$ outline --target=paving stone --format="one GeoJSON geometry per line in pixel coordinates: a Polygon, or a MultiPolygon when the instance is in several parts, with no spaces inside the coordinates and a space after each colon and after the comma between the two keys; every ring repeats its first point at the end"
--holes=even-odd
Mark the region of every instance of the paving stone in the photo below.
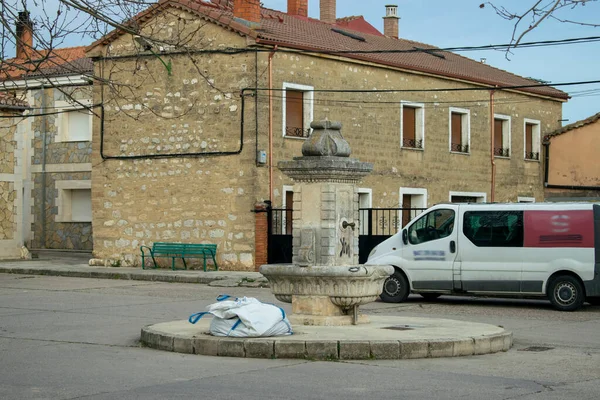
{"type": "Polygon", "coordinates": [[[400,343],[397,341],[371,341],[370,343],[371,357],[375,359],[400,359],[400,343]]]}
{"type": "Polygon", "coordinates": [[[245,339],[245,353],[246,357],[253,358],[273,358],[275,354],[274,347],[274,340],[264,339],[245,339]]]}
{"type": "Polygon", "coordinates": [[[453,341],[430,341],[428,344],[428,357],[436,358],[439,357],[453,357],[453,341]]]}
{"type": "Polygon", "coordinates": [[[214,287],[236,287],[240,286],[240,280],[238,279],[223,279],[221,280],[215,280],[211,281],[208,285],[214,287]]]}
{"type": "Polygon", "coordinates": [[[339,359],[338,348],[338,341],[334,340],[327,341],[306,341],[306,351],[308,359],[325,360],[335,360],[339,359]]]}
{"type": "Polygon", "coordinates": [[[220,338],[218,342],[218,356],[239,357],[245,357],[244,339],[232,338],[220,338]]]}
{"type": "Polygon", "coordinates": [[[193,354],[193,350],[192,339],[186,338],[173,337],[173,351],[175,352],[187,354],[193,354]]]}
{"type": "Polygon", "coordinates": [[[414,341],[412,342],[400,342],[400,358],[405,359],[425,358],[428,357],[428,341],[414,341]]]}
{"type": "Polygon", "coordinates": [[[455,340],[453,348],[453,356],[469,356],[474,354],[474,339],[464,339],[462,340],[455,340]]]}
{"type": "Polygon", "coordinates": [[[206,337],[197,338],[192,340],[193,350],[195,354],[211,356],[218,356],[218,345],[219,339],[206,335],[206,337]]]}
{"type": "Polygon", "coordinates": [[[371,356],[370,345],[370,341],[340,341],[339,352],[340,359],[348,359],[352,360],[365,359],[369,359],[371,356]]]}
{"type": "Polygon", "coordinates": [[[289,342],[275,341],[275,346],[274,344],[276,358],[290,358],[294,359],[301,358],[305,358],[306,354],[306,347],[304,341],[294,342],[289,342]]]}
{"type": "Polygon", "coordinates": [[[474,354],[476,355],[485,354],[489,354],[491,351],[491,343],[489,338],[487,337],[483,337],[479,338],[475,338],[474,354]]]}

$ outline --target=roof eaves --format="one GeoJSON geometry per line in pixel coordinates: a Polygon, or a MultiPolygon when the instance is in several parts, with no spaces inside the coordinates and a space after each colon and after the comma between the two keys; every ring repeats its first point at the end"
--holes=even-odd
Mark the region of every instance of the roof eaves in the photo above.
{"type": "MultiPolygon", "coordinates": [[[[450,73],[442,74],[438,71],[421,67],[416,67],[413,65],[405,65],[373,59],[360,54],[345,53],[337,55],[340,56],[385,66],[423,73],[436,76],[454,79],[487,86],[493,88],[498,86],[498,82],[459,75],[450,73]]],[[[268,45],[275,45],[293,48],[293,49],[318,52],[322,52],[325,50],[321,48],[299,45],[283,41],[279,41],[268,39],[262,39],[258,38],[257,43],[268,45]]],[[[530,94],[558,99],[566,101],[569,97],[567,93],[559,92],[565,96],[559,95],[552,95],[548,93],[541,93],[534,88],[516,88],[511,90],[513,90],[530,94]]],[[[335,55],[335,50],[332,54],[335,55]]]]}
{"type": "Polygon", "coordinates": [[[554,131],[545,136],[544,141],[546,144],[549,139],[555,136],[558,136],[572,130],[580,128],[593,123],[600,120],[600,112],[592,116],[565,126],[554,131]]]}

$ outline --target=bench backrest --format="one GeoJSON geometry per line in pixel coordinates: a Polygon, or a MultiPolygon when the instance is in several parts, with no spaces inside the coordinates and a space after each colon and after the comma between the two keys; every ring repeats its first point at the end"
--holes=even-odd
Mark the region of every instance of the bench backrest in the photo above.
{"type": "Polygon", "coordinates": [[[187,255],[216,254],[217,246],[216,244],[181,243],[154,242],[152,248],[153,254],[176,254],[187,255]]]}

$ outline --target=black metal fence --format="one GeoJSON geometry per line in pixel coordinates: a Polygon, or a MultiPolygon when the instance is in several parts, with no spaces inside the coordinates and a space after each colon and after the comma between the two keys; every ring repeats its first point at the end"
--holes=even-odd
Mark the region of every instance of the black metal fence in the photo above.
{"type": "MultiPolygon", "coordinates": [[[[377,245],[400,230],[411,220],[423,212],[426,208],[412,208],[403,207],[399,208],[359,208],[359,263],[366,263],[370,251],[377,245]]],[[[280,209],[268,208],[268,215],[269,220],[268,229],[268,263],[292,263],[292,209],[280,209]]]]}

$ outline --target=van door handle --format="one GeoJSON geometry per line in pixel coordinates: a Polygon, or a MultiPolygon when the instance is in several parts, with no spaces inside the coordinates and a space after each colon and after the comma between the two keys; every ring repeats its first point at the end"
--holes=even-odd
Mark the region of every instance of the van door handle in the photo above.
{"type": "Polygon", "coordinates": [[[456,243],[453,239],[451,242],[450,240],[450,251],[451,253],[455,253],[456,251],[456,243]]]}

